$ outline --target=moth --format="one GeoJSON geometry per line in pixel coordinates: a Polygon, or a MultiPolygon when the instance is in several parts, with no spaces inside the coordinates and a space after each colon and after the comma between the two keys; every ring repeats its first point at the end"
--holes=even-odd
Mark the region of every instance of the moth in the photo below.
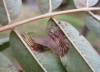
{"type": "Polygon", "coordinates": [[[45,46],[41,45],[37,43],[33,40],[32,36],[28,35],[30,34],[25,33],[21,33],[21,35],[23,39],[33,51],[39,52],[43,52],[48,48],[45,46]]]}
{"type": "Polygon", "coordinates": [[[59,48],[59,55],[62,56],[63,56],[68,53],[69,47],[69,43],[62,31],[61,32],[60,28],[55,25],[53,24],[55,23],[51,23],[47,25],[47,32],[50,37],[56,42],[59,47],[58,50],[59,48]]]}

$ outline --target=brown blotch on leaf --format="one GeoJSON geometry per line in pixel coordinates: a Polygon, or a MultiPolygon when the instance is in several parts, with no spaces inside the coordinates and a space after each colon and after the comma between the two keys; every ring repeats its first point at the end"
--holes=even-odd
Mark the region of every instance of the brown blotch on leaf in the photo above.
{"type": "Polygon", "coordinates": [[[34,42],[33,38],[29,35],[25,33],[22,33],[21,35],[24,41],[27,43],[31,50],[38,52],[43,52],[47,50],[48,48],[47,47],[34,42]]]}

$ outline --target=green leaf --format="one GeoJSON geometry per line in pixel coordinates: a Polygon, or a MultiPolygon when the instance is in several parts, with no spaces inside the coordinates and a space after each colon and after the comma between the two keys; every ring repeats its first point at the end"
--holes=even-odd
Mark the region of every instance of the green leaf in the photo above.
{"type": "MultiPolygon", "coordinates": [[[[62,22],[59,22],[56,26],[56,23],[54,21],[50,20],[49,23],[50,25],[52,21],[52,25],[50,26],[54,27],[52,30],[52,32],[54,32],[53,29],[62,30],[66,37],[66,40],[69,41],[69,48],[70,48],[68,52],[68,53],[61,57],[60,57],[62,62],[64,66],[66,66],[67,71],[70,72],[99,72],[100,70],[100,58],[98,54],[97,53],[86,39],[80,34],[79,33],[73,26],[66,22],[60,21],[62,22]]],[[[57,40],[56,42],[58,42],[57,40]]]]}
{"type": "Polygon", "coordinates": [[[94,33],[96,36],[100,38],[100,17],[98,15],[94,15],[94,17],[87,13],[85,15],[85,23],[87,27],[88,27],[90,31],[94,33]]]}
{"type": "Polygon", "coordinates": [[[26,47],[25,43],[23,43],[21,39],[22,39],[22,37],[14,32],[12,31],[10,35],[10,41],[11,47],[16,58],[22,67],[25,71],[26,72],[66,72],[66,70],[61,63],[59,57],[54,53],[50,50],[46,50],[46,51],[39,53],[41,52],[38,52],[34,51],[29,48],[31,51],[32,52],[28,51],[28,49],[26,47]]]}
{"type": "MultiPolygon", "coordinates": [[[[87,1],[87,0],[75,0],[74,1],[76,8],[82,8],[86,7],[87,1]]],[[[88,0],[89,1],[88,3],[89,7],[93,6],[100,0],[88,0]]]]}
{"type": "Polygon", "coordinates": [[[54,54],[51,50],[47,50],[49,51],[45,51],[44,53],[38,53],[34,52],[34,53],[37,58],[38,60],[39,58],[40,63],[43,64],[43,65],[47,72],[67,72],[60,61],[59,57],[54,54]]]}
{"type": "MultiPolygon", "coordinates": [[[[42,14],[47,13],[48,13],[50,8],[49,1],[50,0],[36,0],[40,11],[42,14]]],[[[62,2],[62,0],[51,0],[52,6],[52,10],[57,8],[58,7],[59,7],[62,2]]]]}
{"type": "Polygon", "coordinates": [[[9,38],[2,38],[4,39],[0,39],[0,51],[6,50],[5,49],[10,47],[9,40],[9,38]]]}
{"type": "Polygon", "coordinates": [[[12,21],[13,20],[17,18],[20,12],[21,9],[21,0],[0,0],[0,24],[4,26],[4,25],[7,25],[8,24],[7,12],[6,12],[6,9],[7,9],[8,12],[12,21]],[[6,7],[5,7],[6,4],[6,7]],[[6,3],[4,4],[4,3],[6,3]],[[4,2],[3,2],[4,1],[4,2]],[[7,8],[6,8],[7,7],[7,8]]]}
{"type": "Polygon", "coordinates": [[[1,53],[0,54],[0,72],[17,72],[19,71],[15,69],[17,68],[14,67],[9,59],[1,53]]]}

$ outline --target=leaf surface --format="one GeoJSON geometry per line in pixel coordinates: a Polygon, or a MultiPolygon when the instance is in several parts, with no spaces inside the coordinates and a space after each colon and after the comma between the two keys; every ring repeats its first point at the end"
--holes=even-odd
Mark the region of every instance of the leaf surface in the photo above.
{"type": "Polygon", "coordinates": [[[66,66],[67,71],[70,72],[99,72],[100,70],[100,58],[98,54],[97,53],[86,39],[76,30],[73,26],[66,22],[60,21],[62,22],[59,22],[56,26],[56,23],[54,21],[50,20],[49,19],[49,24],[53,24],[51,26],[55,27],[56,29],[57,27],[61,30],[62,30],[66,37],[66,40],[69,41],[69,50],[67,54],[66,54],[62,57],[60,57],[62,62],[64,66],[66,66]]]}
{"type": "Polygon", "coordinates": [[[21,0],[0,0],[0,24],[3,25],[3,26],[8,24],[8,20],[7,13],[8,12],[11,19],[12,20],[16,19],[18,16],[20,12],[21,8],[21,0]],[[7,12],[6,10],[7,8],[7,12]],[[6,6],[6,7],[5,8],[5,6],[6,6]]]}
{"type": "Polygon", "coordinates": [[[85,23],[86,25],[92,33],[93,33],[98,37],[100,38],[100,16],[96,15],[93,15],[93,16],[87,13],[85,15],[85,23]]]}
{"type": "Polygon", "coordinates": [[[9,59],[1,53],[0,54],[0,72],[18,72],[15,67],[14,67],[9,59]]]}
{"type": "Polygon", "coordinates": [[[50,50],[47,50],[43,52],[37,52],[30,49],[31,51],[32,52],[28,51],[28,49],[26,47],[25,42],[24,44],[21,40],[21,36],[20,35],[16,35],[16,33],[12,31],[10,35],[10,41],[11,47],[14,53],[16,58],[25,71],[26,72],[66,72],[66,70],[61,63],[59,57],[54,53],[50,50]]]}
{"type": "MultiPolygon", "coordinates": [[[[87,1],[87,0],[75,0],[74,1],[76,8],[82,8],[86,7],[87,1]]],[[[93,6],[100,0],[88,0],[89,1],[88,3],[89,7],[93,6]]]]}
{"type": "MultiPolygon", "coordinates": [[[[50,6],[49,0],[36,0],[40,11],[42,14],[47,13],[49,12],[50,6]]],[[[51,0],[52,10],[53,10],[60,6],[61,2],[63,1],[61,0],[51,0]]]]}

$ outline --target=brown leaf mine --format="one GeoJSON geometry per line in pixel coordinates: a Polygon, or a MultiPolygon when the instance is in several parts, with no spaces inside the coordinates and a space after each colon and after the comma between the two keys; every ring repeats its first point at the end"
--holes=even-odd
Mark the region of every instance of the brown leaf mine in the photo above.
{"type": "Polygon", "coordinates": [[[35,41],[31,38],[33,37],[25,33],[21,33],[21,35],[23,39],[33,51],[40,52],[44,52],[44,51],[48,49],[44,46],[34,42],[35,41]]]}
{"type": "Polygon", "coordinates": [[[69,49],[69,44],[65,36],[62,32],[57,26],[51,25],[46,29],[48,29],[47,32],[48,30],[48,35],[56,42],[59,47],[59,54],[62,58],[66,53],[67,55],[67,53],[69,49]]]}

